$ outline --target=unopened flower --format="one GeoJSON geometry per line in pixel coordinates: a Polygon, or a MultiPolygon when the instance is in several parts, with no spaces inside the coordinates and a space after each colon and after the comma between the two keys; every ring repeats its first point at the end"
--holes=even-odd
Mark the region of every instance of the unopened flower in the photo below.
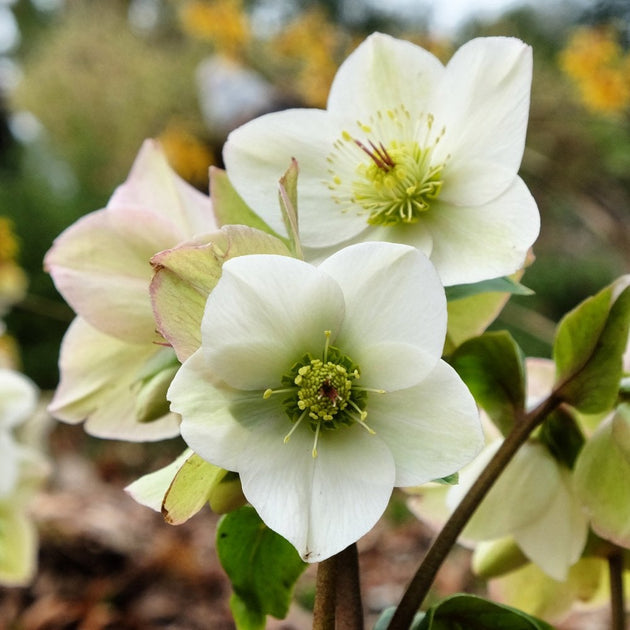
{"type": "Polygon", "coordinates": [[[344,248],[317,267],[289,257],[273,255],[242,256],[225,262],[221,279],[208,298],[202,323],[202,345],[180,368],[168,392],[171,408],[182,415],[181,433],[191,448],[209,462],[239,474],[244,494],[267,525],[291,541],[305,560],[312,562],[331,556],[366,533],[382,515],[394,486],[413,485],[451,474],[473,458],[483,443],[474,400],[461,380],[440,358],[446,327],[445,295],[436,273],[426,257],[412,247],[387,243],[366,243],[344,248]]]}
{"type": "Polygon", "coordinates": [[[430,257],[445,285],[469,283],[510,274],[520,268],[539,231],[539,216],[535,202],[517,173],[523,154],[528,114],[532,66],[530,48],[515,38],[478,38],[461,47],[445,67],[430,53],[410,43],[376,33],[366,39],[339,68],[331,89],[326,110],[298,109],[272,113],[251,121],[230,134],[223,152],[229,178],[242,197],[272,227],[282,234],[282,218],[277,210],[275,184],[291,157],[299,162],[300,235],[307,254],[315,259],[329,248],[357,240],[383,240],[413,244],[430,257]]]}
{"type": "MultiPolygon", "coordinates": [[[[62,345],[60,360],[61,381],[50,406],[51,413],[59,419],[74,423],[87,419],[86,430],[96,436],[136,440],[156,440],[178,434],[178,422],[163,403],[163,409],[136,409],[138,392],[147,386],[155,388],[163,370],[170,370],[178,363],[172,350],[163,347],[164,340],[157,334],[149,290],[153,272],[150,261],[154,254],[217,228],[209,197],[200,193],[178,177],[169,166],[158,144],[147,140],[135,161],[128,179],[114,193],[106,208],[83,217],[59,236],[45,258],[45,265],[60,292],[79,316],[69,330],[62,345]]],[[[162,400],[167,385],[163,385],[162,400]]]]}

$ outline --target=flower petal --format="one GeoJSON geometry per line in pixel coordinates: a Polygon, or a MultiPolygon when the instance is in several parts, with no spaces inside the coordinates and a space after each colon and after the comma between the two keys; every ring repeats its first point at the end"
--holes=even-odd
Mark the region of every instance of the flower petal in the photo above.
{"type": "Polygon", "coordinates": [[[21,509],[15,509],[10,500],[0,504],[0,546],[3,552],[0,556],[0,583],[6,586],[26,586],[31,582],[35,573],[37,564],[38,539],[36,526],[32,519],[21,509]]]}
{"type": "Polygon", "coordinates": [[[286,418],[280,418],[272,426],[258,426],[249,436],[240,458],[239,471],[245,496],[256,509],[265,523],[292,543],[305,561],[314,562],[323,560],[342,550],[370,530],[384,512],[391,494],[394,478],[394,463],[387,446],[377,437],[369,434],[357,425],[339,430],[320,433],[316,458],[311,455],[315,435],[306,427],[300,427],[285,444],[282,437],[287,428],[286,418]]]}
{"type": "Polygon", "coordinates": [[[389,390],[405,388],[418,383],[434,366],[440,357],[446,329],[446,300],[441,282],[429,260],[415,248],[397,244],[370,242],[346,247],[323,262],[319,268],[334,278],[343,291],[346,307],[346,316],[336,344],[361,367],[361,383],[366,386],[389,390]]]}
{"type": "Polygon", "coordinates": [[[444,139],[437,147],[435,157],[440,160],[440,153],[452,155],[446,170],[460,170],[463,164],[469,165],[467,172],[478,163],[477,171],[481,177],[489,161],[500,169],[507,169],[503,177],[507,186],[519,167],[523,155],[528,116],[532,71],[532,49],[518,39],[503,37],[474,38],[459,48],[448,63],[442,81],[434,93],[431,109],[436,118],[436,126],[446,128],[444,139]]]}
{"type": "Polygon", "coordinates": [[[326,159],[341,131],[333,125],[326,111],[314,109],[293,109],[269,114],[249,122],[231,133],[224,147],[223,156],[230,181],[249,206],[257,213],[279,234],[286,234],[278,200],[278,181],[294,157],[297,161],[300,171],[298,181],[298,196],[300,208],[307,209],[300,217],[300,235],[303,245],[309,247],[325,247],[343,242],[359,234],[366,226],[364,217],[351,213],[343,213],[337,209],[324,182],[330,179],[329,166],[326,159]]]}
{"type": "Polygon", "coordinates": [[[429,375],[419,385],[387,394],[369,394],[367,423],[376,431],[376,435],[384,441],[392,452],[396,463],[396,486],[414,486],[452,474],[470,462],[482,449],[484,440],[476,404],[471,394],[454,370],[441,360],[429,375]]]}
{"type": "Polygon", "coordinates": [[[19,464],[19,453],[20,447],[8,431],[4,430],[0,432],[0,452],[2,455],[0,458],[0,499],[6,498],[14,489],[18,480],[19,464]]]}
{"type": "Polygon", "coordinates": [[[29,417],[35,410],[37,403],[38,392],[36,387],[30,379],[18,372],[8,369],[0,369],[0,427],[3,429],[9,429],[14,427],[29,417]]]}
{"type": "Polygon", "coordinates": [[[245,390],[265,389],[279,386],[282,375],[307,352],[319,357],[324,347],[326,330],[331,330],[333,341],[340,328],[344,314],[343,294],[335,281],[317,268],[290,257],[273,255],[251,255],[234,258],[224,264],[222,277],[208,299],[202,323],[202,335],[204,354],[209,369],[230,386],[245,390]]]}
{"type": "Polygon", "coordinates": [[[116,189],[107,206],[111,210],[119,210],[126,211],[130,208],[140,208],[152,211],[173,223],[182,234],[189,236],[207,232],[218,227],[213,213],[209,196],[201,193],[183,180],[171,169],[159,143],[153,140],[145,140],[136,158],[126,181],[116,189]]]}
{"type": "Polygon", "coordinates": [[[149,261],[155,253],[171,247],[183,238],[172,223],[145,209],[130,209],[124,212],[97,211],[82,218],[58,236],[45,258],[45,267],[51,274],[57,288],[74,310],[93,326],[105,333],[129,342],[152,342],[156,335],[148,288],[153,273],[149,261]]]}
{"type": "Polygon", "coordinates": [[[413,115],[425,111],[430,96],[444,73],[444,66],[433,54],[410,42],[397,39],[381,33],[374,33],[364,40],[340,66],[331,87],[328,103],[328,111],[343,124],[353,124],[358,120],[364,123],[378,110],[385,111],[404,105],[413,115]]]}
{"type": "Polygon", "coordinates": [[[137,385],[143,368],[149,360],[164,349],[154,344],[129,344],[99,332],[79,317],[75,319],[63,338],[60,354],[60,366],[61,380],[48,409],[54,417],[73,424],[86,420],[85,430],[92,435],[104,438],[123,439],[133,441],[152,441],[173,437],[179,433],[178,420],[172,413],[151,422],[141,423],[136,421],[134,385],[137,385]]]}
{"type": "Polygon", "coordinates": [[[425,219],[433,237],[433,247],[431,258],[445,286],[470,283],[511,274],[523,265],[528,251],[539,233],[540,220],[536,203],[521,179],[517,177],[505,193],[490,203],[476,207],[457,207],[436,203],[425,219]]]}

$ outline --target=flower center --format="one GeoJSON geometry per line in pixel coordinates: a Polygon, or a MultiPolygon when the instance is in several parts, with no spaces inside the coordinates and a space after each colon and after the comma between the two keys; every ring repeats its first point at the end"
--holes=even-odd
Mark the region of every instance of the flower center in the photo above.
{"type": "Polygon", "coordinates": [[[317,444],[320,431],[337,429],[357,423],[371,433],[374,431],[365,423],[368,391],[384,393],[380,390],[371,390],[356,385],[355,381],[360,378],[359,368],[349,357],[333,346],[329,346],[330,331],[325,331],[326,340],[322,358],[314,358],[310,353],[306,354],[290,368],[281,380],[283,387],[277,390],[267,389],[262,396],[268,398],[275,394],[286,394],[282,404],[287,415],[293,425],[284,439],[286,443],[293,433],[304,420],[315,434],[315,439],[312,454],[317,457],[317,444]]]}
{"type": "Polygon", "coordinates": [[[335,142],[333,151],[328,158],[332,179],[327,183],[335,202],[342,206],[343,213],[352,208],[362,214],[368,214],[367,222],[372,225],[383,225],[387,226],[416,223],[438,197],[443,184],[442,175],[445,162],[434,163],[433,153],[444,132],[433,133],[433,115],[421,115],[414,119],[403,106],[392,110],[378,111],[367,124],[357,121],[363,140],[346,131],[342,132],[341,138],[335,142]]]}

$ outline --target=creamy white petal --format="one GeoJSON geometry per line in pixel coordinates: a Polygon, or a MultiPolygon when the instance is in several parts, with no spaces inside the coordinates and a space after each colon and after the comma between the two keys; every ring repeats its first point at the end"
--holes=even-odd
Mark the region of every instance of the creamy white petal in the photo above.
{"type": "Polygon", "coordinates": [[[449,168],[460,169],[461,165],[479,161],[481,171],[487,161],[511,170],[514,175],[518,169],[523,155],[528,116],[532,71],[532,49],[517,38],[492,37],[473,39],[459,48],[448,63],[439,87],[435,90],[430,108],[436,118],[436,125],[445,127],[446,131],[443,142],[436,149],[436,159],[451,154],[449,168]]]}
{"type": "MultiPolygon", "coordinates": [[[[574,491],[571,471],[559,465],[560,480],[553,500],[537,520],[513,532],[514,538],[526,556],[552,578],[559,581],[566,581],[570,567],[578,561],[584,548],[588,532],[588,520],[574,491]]],[[[539,479],[539,483],[546,483],[546,479],[539,479]]]]}
{"type": "Polygon", "coordinates": [[[207,232],[218,228],[213,214],[210,198],[197,190],[178,176],[169,165],[166,157],[158,142],[154,140],[145,140],[136,158],[126,181],[116,189],[107,206],[111,210],[120,210],[125,211],[130,207],[144,208],[171,221],[184,235],[191,236],[207,232]]]}
{"type": "Polygon", "coordinates": [[[153,272],[149,261],[155,253],[171,247],[184,238],[171,222],[148,210],[138,208],[115,212],[104,210],[94,212],[82,218],[58,236],[45,258],[45,266],[52,276],[58,290],[77,313],[92,325],[105,333],[130,342],[154,341],[155,325],[150,302],[149,287],[153,272]]]}
{"type": "Polygon", "coordinates": [[[425,220],[433,238],[433,248],[431,258],[445,286],[477,282],[481,280],[508,275],[522,267],[529,249],[539,233],[540,219],[535,201],[522,180],[517,177],[505,193],[488,204],[476,207],[458,207],[438,203],[428,212],[425,220]]]}
{"type": "Polygon", "coordinates": [[[418,385],[406,389],[384,394],[369,394],[367,407],[368,415],[366,422],[387,445],[393,453],[396,464],[396,486],[414,486],[452,474],[471,462],[483,447],[484,440],[475,401],[467,388],[453,369],[441,360],[429,375],[418,385]]]}
{"type": "Polygon", "coordinates": [[[222,277],[208,299],[202,323],[203,350],[209,370],[229,385],[241,389],[254,390],[278,387],[282,377],[307,351],[320,358],[324,347],[326,330],[332,331],[332,343],[340,329],[344,314],[344,299],[338,284],[327,274],[308,264],[286,256],[266,255],[253,255],[234,258],[224,263],[222,277]]]}
{"type": "Polygon", "coordinates": [[[17,425],[29,417],[35,410],[37,403],[38,392],[37,388],[32,381],[20,373],[9,369],[0,369],[0,427],[3,429],[9,429],[17,425]]]}
{"type": "Polygon", "coordinates": [[[283,417],[289,426],[289,421],[281,407],[278,397],[273,397],[269,400],[263,400],[261,392],[244,392],[217,385],[207,367],[201,350],[197,350],[182,366],[171,383],[167,396],[171,403],[171,409],[182,415],[181,434],[188,445],[206,461],[232,471],[238,471],[240,455],[245,445],[252,426],[258,423],[264,427],[274,423],[278,417],[283,417]]]}
{"type": "Polygon", "coordinates": [[[346,307],[346,316],[336,344],[361,367],[363,384],[388,390],[405,388],[415,384],[434,367],[441,354],[446,330],[446,301],[442,285],[434,268],[426,257],[414,248],[398,244],[370,242],[355,245],[345,248],[324,261],[319,268],[332,276],[343,290],[346,307]]]}
{"type": "Polygon", "coordinates": [[[284,418],[265,427],[260,426],[250,436],[240,458],[239,471],[245,496],[256,509],[265,523],[292,543],[305,561],[314,562],[323,560],[342,550],[370,530],[383,513],[391,495],[395,474],[393,458],[386,445],[376,436],[371,435],[357,425],[339,430],[321,433],[318,442],[316,458],[311,455],[315,436],[307,426],[300,426],[285,444],[282,437],[290,426],[284,418]]]}
{"type": "Polygon", "coordinates": [[[436,87],[444,73],[444,66],[433,54],[410,42],[397,39],[381,33],[374,33],[364,40],[340,66],[331,87],[328,102],[328,111],[343,124],[353,124],[358,120],[364,123],[378,110],[386,111],[403,105],[413,114],[425,111],[432,92],[436,87]]]}
{"type": "Polygon", "coordinates": [[[333,148],[333,143],[341,133],[325,111],[313,109],[293,109],[265,115],[246,124],[231,133],[224,147],[223,156],[230,181],[249,206],[258,214],[278,233],[286,234],[278,200],[278,181],[289,166],[292,158],[297,160],[299,169],[298,184],[298,206],[300,235],[303,245],[311,247],[322,247],[343,242],[359,234],[365,227],[365,219],[352,213],[342,213],[337,207],[325,182],[331,179],[326,159],[333,148]]]}
{"type": "Polygon", "coordinates": [[[4,498],[13,491],[18,480],[19,465],[19,446],[8,431],[2,430],[0,433],[0,499],[4,498]]]}
{"type": "Polygon", "coordinates": [[[172,413],[151,422],[142,423],[137,421],[135,407],[139,376],[147,362],[164,349],[154,343],[140,344],[129,344],[102,333],[80,318],[75,318],[65,335],[61,346],[59,363],[61,379],[48,410],[55,417],[68,423],[78,423],[85,420],[85,431],[98,437],[136,441],[155,441],[178,435],[178,419],[172,413]]]}

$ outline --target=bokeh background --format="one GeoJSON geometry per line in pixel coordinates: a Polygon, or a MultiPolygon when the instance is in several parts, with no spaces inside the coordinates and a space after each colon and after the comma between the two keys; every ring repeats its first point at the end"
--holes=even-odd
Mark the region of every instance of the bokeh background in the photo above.
{"type": "MultiPolygon", "coordinates": [[[[460,43],[479,35],[513,35],[534,46],[534,77],[528,138],[521,174],[539,204],[542,221],[541,235],[534,248],[535,258],[522,280],[536,295],[512,298],[493,327],[509,328],[529,356],[549,356],[555,322],[574,305],[630,269],[630,4],[627,0],[530,2],[431,2],[420,0],[91,0],[0,0],[0,304],[7,330],[0,338],[8,362],[27,374],[45,391],[54,389],[58,379],[57,358],[61,338],[73,316],[42,269],[42,259],[56,235],[82,215],[104,207],[115,186],[123,181],[144,138],[159,138],[176,172],[201,190],[207,191],[209,164],[221,166],[221,147],[230,129],[261,113],[293,106],[323,107],[337,66],[365,36],[376,29],[420,43],[446,62],[460,43]]],[[[96,483],[105,497],[104,483],[114,483],[116,495],[102,500],[118,514],[106,527],[162,531],[149,517],[129,516],[119,504],[120,485],[164,462],[178,447],[105,444],[85,437],[79,427],[54,427],[50,445],[58,462],[57,487],[67,491],[67,478],[90,480],[78,488],[91,496],[96,483]],[[62,455],[74,454],[70,464],[62,455]]],[[[25,623],[21,612],[36,602],[43,587],[0,598],[23,623],[13,627],[50,628],[154,627],[146,622],[126,626],[112,620],[92,623],[74,621],[25,623]]],[[[107,544],[90,540],[78,552],[72,544],[48,548],[43,567],[64,566],[107,544]]],[[[73,504],[70,493],[38,507],[43,524],[81,511],[83,503],[73,504]]],[[[88,537],[86,533],[56,522],[55,536],[88,537]]],[[[388,516],[392,528],[408,521],[405,511],[394,506],[388,516]]],[[[162,533],[165,557],[172,558],[176,535],[162,533]]],[[[193,625],[155,625],[159,627],[231,627],[227,625],[193,625]]],[[[198,545],[196,529],[186,535],[198,545]]],[[[124,562],[116,554],[106,562],[124,562]]],[[[407,541],[405,530],[396,530],[407,541]]]]}

